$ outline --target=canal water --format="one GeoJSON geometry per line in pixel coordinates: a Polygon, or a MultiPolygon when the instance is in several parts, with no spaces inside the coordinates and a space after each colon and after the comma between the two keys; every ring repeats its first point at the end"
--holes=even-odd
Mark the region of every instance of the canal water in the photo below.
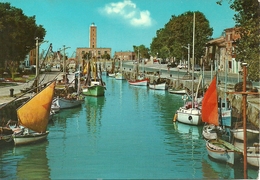
{"type": "MultiPolygon", "coordinates": [[[[243,179],[243,167],[239,166],[231,167],[226,164],[215,162],[208,157],[204,141],[201,134],[203,127],[191,126],[178,123],[174,124],[172,120],[175,112],[183,103],[181,96],[170,94],[166,91],[152,90],[145,87],[139,87],[131,86],[124,80],[119,80],[103,76],[107,86],[105,97],[86,97],[85,102],[81,107],[66,110],[62,110],[54,116],[48,127],[50,133],[46,141],[36,144],[25,146],[15,147],[11,146],[7,147],[1,147],[0,156],[0,179],[243,179]]],[[[257,179],[258,175],[258,170],[249,168],[248,172],[249,178],[257,179]]]]}

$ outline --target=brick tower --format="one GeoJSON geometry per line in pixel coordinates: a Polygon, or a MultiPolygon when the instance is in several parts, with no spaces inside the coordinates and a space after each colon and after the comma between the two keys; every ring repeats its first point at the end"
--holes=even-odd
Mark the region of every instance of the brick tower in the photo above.
{"type": "Polygon", "coordinates": [[[89,44],[90,42],[89,47],[92,48],[97,48],[97,28],[95,24],[93,22],[90,27],[90,39],[89,44]]]}

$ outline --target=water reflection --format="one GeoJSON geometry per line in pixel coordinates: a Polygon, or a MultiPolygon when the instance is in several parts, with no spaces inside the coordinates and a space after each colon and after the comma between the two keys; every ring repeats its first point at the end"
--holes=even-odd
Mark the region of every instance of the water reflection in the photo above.
{"type": "Polygon", "coordinates": [[[102,112],[105,102],[105,97],[92,97],[89,96],[85,97],[86,118],[87,125],[88,131],[89,133],[94,134],[99,131],[100,126],[101,128],[102,113],[104,112],[102,112]]]}
{"type": "Polygon", "coordinates": [[[5,150],[5,156],[2,156],[1,163],[0,162],[1,169],[0,178],[13,179],[29,179],[33,177],[33,179],[49,179],[50,175],[50,170],[48,164],[48,160],[46,154],[46,146],[48,146],[48,141],[45,141],[40,143],[34,144],[29,145],[31,146],[19,146],[6,149],[5,150]]]}

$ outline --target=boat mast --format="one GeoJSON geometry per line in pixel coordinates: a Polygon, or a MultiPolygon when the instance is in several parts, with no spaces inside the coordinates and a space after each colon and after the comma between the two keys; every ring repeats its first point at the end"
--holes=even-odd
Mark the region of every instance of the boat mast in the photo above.
{"type": "Polygon", "coordinates": [[[195,63],[194,56],[194,50],[195,44],[194,46],[195,42],[195,12],[193,15],[193,45],[192,60],[193,60],[192,67],[192,109],[194,106],[194,61],[195,63]]]}

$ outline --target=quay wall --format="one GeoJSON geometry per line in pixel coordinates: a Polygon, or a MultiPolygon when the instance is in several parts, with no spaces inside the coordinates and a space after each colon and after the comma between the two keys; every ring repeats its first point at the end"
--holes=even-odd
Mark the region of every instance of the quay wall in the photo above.
{"type": "MultiPolygon", "coordinates": [[[[226,89],[225,88],[225,84],[219,84],[218,87],[218,96],[223,100],[226,98],[228,99],[232,108],[232,116],[233,118],[237,118],[237,120],[241,120],[242,118],[242,95],[240,94],[230,94],[224,93],[227,92],[234,92],[234,85],[227,84],[226,89]]],[[[255,126],[260,128],[260,96],[258,95],[248,95],[247,98],[247,120],[255,126]]],[[[150,82],[157,81],[159,78],[165,80],[169,86],[176,89],[185,88],[191,91],[192,89],[192,80],[182,79],[178,79],[170,77],[167,77],[161,76],[157,74],[145,74],[145,76],[149,78],[150,82]]],[[[130,78],[130,79],[135,77],[137,73],[133,72],[125,71],[124,74],[127,79],[130,78]]],[[[196,79],[195,78],[193,87],[194,89],[194,94],[196,91],[199,81],[200,80],[196,79]]],[[[204,82],[204,88],[206,88],[209,86],[210,82],[204,82]]],[[[200,89],[199,93],[203,91],[204,90],[200,89]]]]}
{"type": "Polygon", "coordinates": [[[6,104],[2,104],[0,107],[0,118],[1,116],[0,122],[0,126],[5,126],[8,121],[10,120],[17,121],[17,116],[16,109],[22,105],[23,103],[29,99],[29,97],[21,97],[23,98],[19,98],[12,101],[6,104]]]}

